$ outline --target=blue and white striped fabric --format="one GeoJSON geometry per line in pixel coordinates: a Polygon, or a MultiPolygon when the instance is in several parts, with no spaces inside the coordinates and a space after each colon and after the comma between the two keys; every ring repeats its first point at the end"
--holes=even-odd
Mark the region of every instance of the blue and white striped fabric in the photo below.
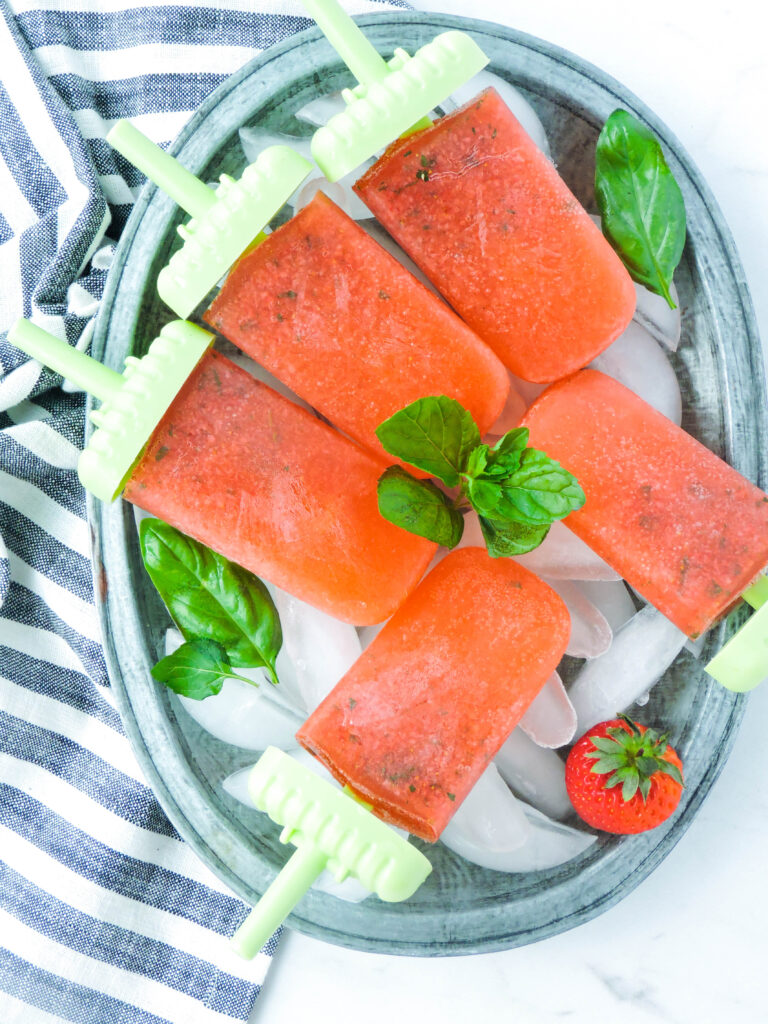
{"type": "MultiPolygon", "coordinates": [[[[248,1018],[274,951],[274,939],[253,963],[242,962],[228,950],[227,939],[248,911],[190,852],[166,818],[138,771],[110,693],[93,602],[86,503],[74,471],[84,434],[84,397],[61,389],[61,380],[11,347],[0,334],[0,1022],[4,1024],[76,1021],[80,1024],[205,1024],[248,1018]]],[[[170,142],[206,94],[261,49],[310,24],[297,3],[274,0],[216,0],[134,6],[115,0],[0,0],[0,332],[22,314],[78,347],[87,348],[113,249],[141,182],[140,175],[108,147],[103,138],[115,120],[126,115],[159,144],[170,142]]],[[[347,8],[358,14],[406,4],[359,0],[347,8]]]]}

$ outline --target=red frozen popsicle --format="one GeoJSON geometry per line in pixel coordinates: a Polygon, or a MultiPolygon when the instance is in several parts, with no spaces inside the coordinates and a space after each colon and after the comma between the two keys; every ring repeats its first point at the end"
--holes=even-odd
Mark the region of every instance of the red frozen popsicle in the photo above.
{"type": "Polygon", "coordinates": [[[689,636],[696,637],[727,611],[768,562],[768,496],[688,434],[617,381],[594,370],[584,370],[548,388],[526,413],[522,423],[530,429],[530,442],[564,464],[578,477],[587,497],[583,507],[569,516],[567,525],[647,599],[689,636]]]}
{"type": "Polygon", "coordinates": [[[432,126],[395,142],[354,187],[372,211],[460,315],[516,375],[531,382],[554,381],[587,364],[624,330],[635,309],[635,291],[629,276],[615,253],[546,157],[538,149],[495,91],[490,89],[432,126]]]}
{"type": "Polygon", "coordinates": [[[252,377],[213,350],[204,356],[155,430],[123,493],[128,500],[294,595],[340,619],[357,624],[376,623],[390,616],[419,581],[437,547],[384,521],[378,512],[376,483],[386,464],[252,377]]]}
{"type": "Polygon", "coordinates": [[[464,548],[447,555],[416,589],[353,666],[299,730],[297,739],[358,795],[371,804],[376,815],[427,840],[434,842],[555,668],[565,650],[570,631],[569,613],[558,595],[540,579],[510,559],[491,559],[482,548],[464,548]]]}
{"type": "Polygon", "coordinates": [[[373,431],[384,419],[424,395],[446,394],[468,407],[483,433],[499,417],[509,389],[508,375],[498,358],[463,322],[321,191],[293,219],[279,228],[238,262],[204,319],[278,377],[341,430],[378,453],[384,452],[373,431]]]}

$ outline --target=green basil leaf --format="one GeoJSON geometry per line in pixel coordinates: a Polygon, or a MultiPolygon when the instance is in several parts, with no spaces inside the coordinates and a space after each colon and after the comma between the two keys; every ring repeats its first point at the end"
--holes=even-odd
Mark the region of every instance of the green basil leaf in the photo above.
{"type": "Polygon", "coordinates": [[[177,626],[187,640],[210,639],[223,645],[231,665],[243,667],[265,667],[276,684],[275,660],[282,644],[282,635],[278,613],[264,584],[253,574],[157,519],[143,519],[140,526],[140,544],[145,567],[177,626]]]}
{"type": "Polygon", "coordinates": [[[686,216],[682,193],[667,164],[660,143],[643,124],[626,111],[619,109],[610,115],[599,136],[596,153],[595,189],[604,234],[623,262],[633,279],[665,298],[671,308],[675,308],[670,292],[673,275],[681,257],[686,237],[686,216]]]}
{"type": "Polygon", "coordinates": [[[563,518],[583,505],[585,500],[584,492],[575,477],[544,453],[529,447],[522,454],[519,468],[501,483],[502,497],[496,509],[496,517],[536,525],[544,525],[563,518]]]}
{"type": "Polygon", "coordinates": [[[197,700],[201,700],[220,692],[225,678],[233,675],[224,646],[212,640],[200,639],[184,643],[176,651],[164,658],[151,669],[152,676],[178,694],[197,700]]]}
{"type": "Polygon", "coordinates": [[[470,453],[481,441],[479,431],[470,413],[455,400],[443,395],[422,398],[396,413],[377,427],[376,434],[386,451],[398,458],[429,473],[451,487],[458,486],[470,453]]]}
{"type": "Polygon", "coordinates": [[[450,499],[431,481],[417,480],[399,466],[392,466],[383,473],[378,482],[378,508],[383,517],[401,528],[449,548],[454,548],[461,538],[464,526],[463,516],[453,505],[450,499]]]}
{"type": "Polygon", "coordinates": [[[523,554],[536,548],[545,538],[550,529],[549,525],[541,526],[531,526],[517,522],[499,521],[480,516],[479,521],[488,552],[491,557],[508,557],[523,554]]]}

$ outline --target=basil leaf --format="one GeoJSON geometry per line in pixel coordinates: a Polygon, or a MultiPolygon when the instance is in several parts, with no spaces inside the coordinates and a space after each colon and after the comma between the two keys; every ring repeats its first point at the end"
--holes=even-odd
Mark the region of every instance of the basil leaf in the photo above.
{"type": "Polygon", "coordinates": [[[509,557],[526,553],[539,546],[549,531],[549,525],[539,526],[533,526],[515,522],[492,520],[480,515],[479,520],[482,533],[485,540],[488,552],[491,557],[509,557]]]}
{"type": "Polygon", "coordinates": [[[417,480],[399,466],[392,466],[383,473],[378,482],[378,507],[382,516],[399,527],[449,548],[454,548],[461,538],[464,526],[463,517],[450,500],[435,484],[425,480],[417,480]]]}
{"type": "Polygon", "coordinates": [[[479,431],[471,415],[458,401],[443,395],[423,397],[396,413],[377,427],[376,434],[386,451],[398,458],[429,473],[451,487],[458,486],[470,453],[481,441],[479,431]]]}
{"type": "Polygon", "coordinates": [[[633,279],[664,297],[671,308],[675,308],[670,292],[673,274],[681,258],[686,236],[686,216],[682,193],[667,164],[660,143],[643,124],[626,111],[619,109],[610,115],[598,138],[596,156],[595,189],[604,234],[623,262],[633,279]]]}
{"type": "Polygon", "coordinates": [[[253,574],[157,519],[143,519],[140,526],[140,544],[145,567],[177,626],[187,640],[208,639],[221,643],[232,666],[265,667],[276,684],[275,660],[282,644],[282,635],[278,613],[264,584],[253,574]]]}
{"type": "Polygon", "coordinates": [[[197,700],[201,700],[220,692],[225,678],[233,676],[225,648],[219,643],[206,639],[199,639],[184,643],[176,651],[164,658],[151,669],[151,675],[158,681],[163,683],[176,693],[197,700]]]}
{"type": "Polygon", "coordinates": [[[585,500],[584,492],[575,477],[544,453],[536,449],[527,448],[521,456],[519,468],[501,483],[502,497],[496,509],[496,517],[536,525],[544,525],[563,518],[583,505],[585,500]]]}

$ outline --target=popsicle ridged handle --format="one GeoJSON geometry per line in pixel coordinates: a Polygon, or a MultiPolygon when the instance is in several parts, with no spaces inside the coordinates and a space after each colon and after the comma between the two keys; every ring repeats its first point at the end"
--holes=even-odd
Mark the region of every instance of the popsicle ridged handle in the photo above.
{"type": "Polygon", "coordinates": [[[297,849],[233,938],[233,948],[242,956],[250,959],[260,949],[325,867],[340,881],[351,875],[385,901],[395,902],[409,898],[431,872],[431,866],[426,857],[354,799],[316,775],[277,748],[267,748],[252,770],[249,779],[249,793],[254,805],[283,827],[281,842],[291,842],[297,849]]]}

